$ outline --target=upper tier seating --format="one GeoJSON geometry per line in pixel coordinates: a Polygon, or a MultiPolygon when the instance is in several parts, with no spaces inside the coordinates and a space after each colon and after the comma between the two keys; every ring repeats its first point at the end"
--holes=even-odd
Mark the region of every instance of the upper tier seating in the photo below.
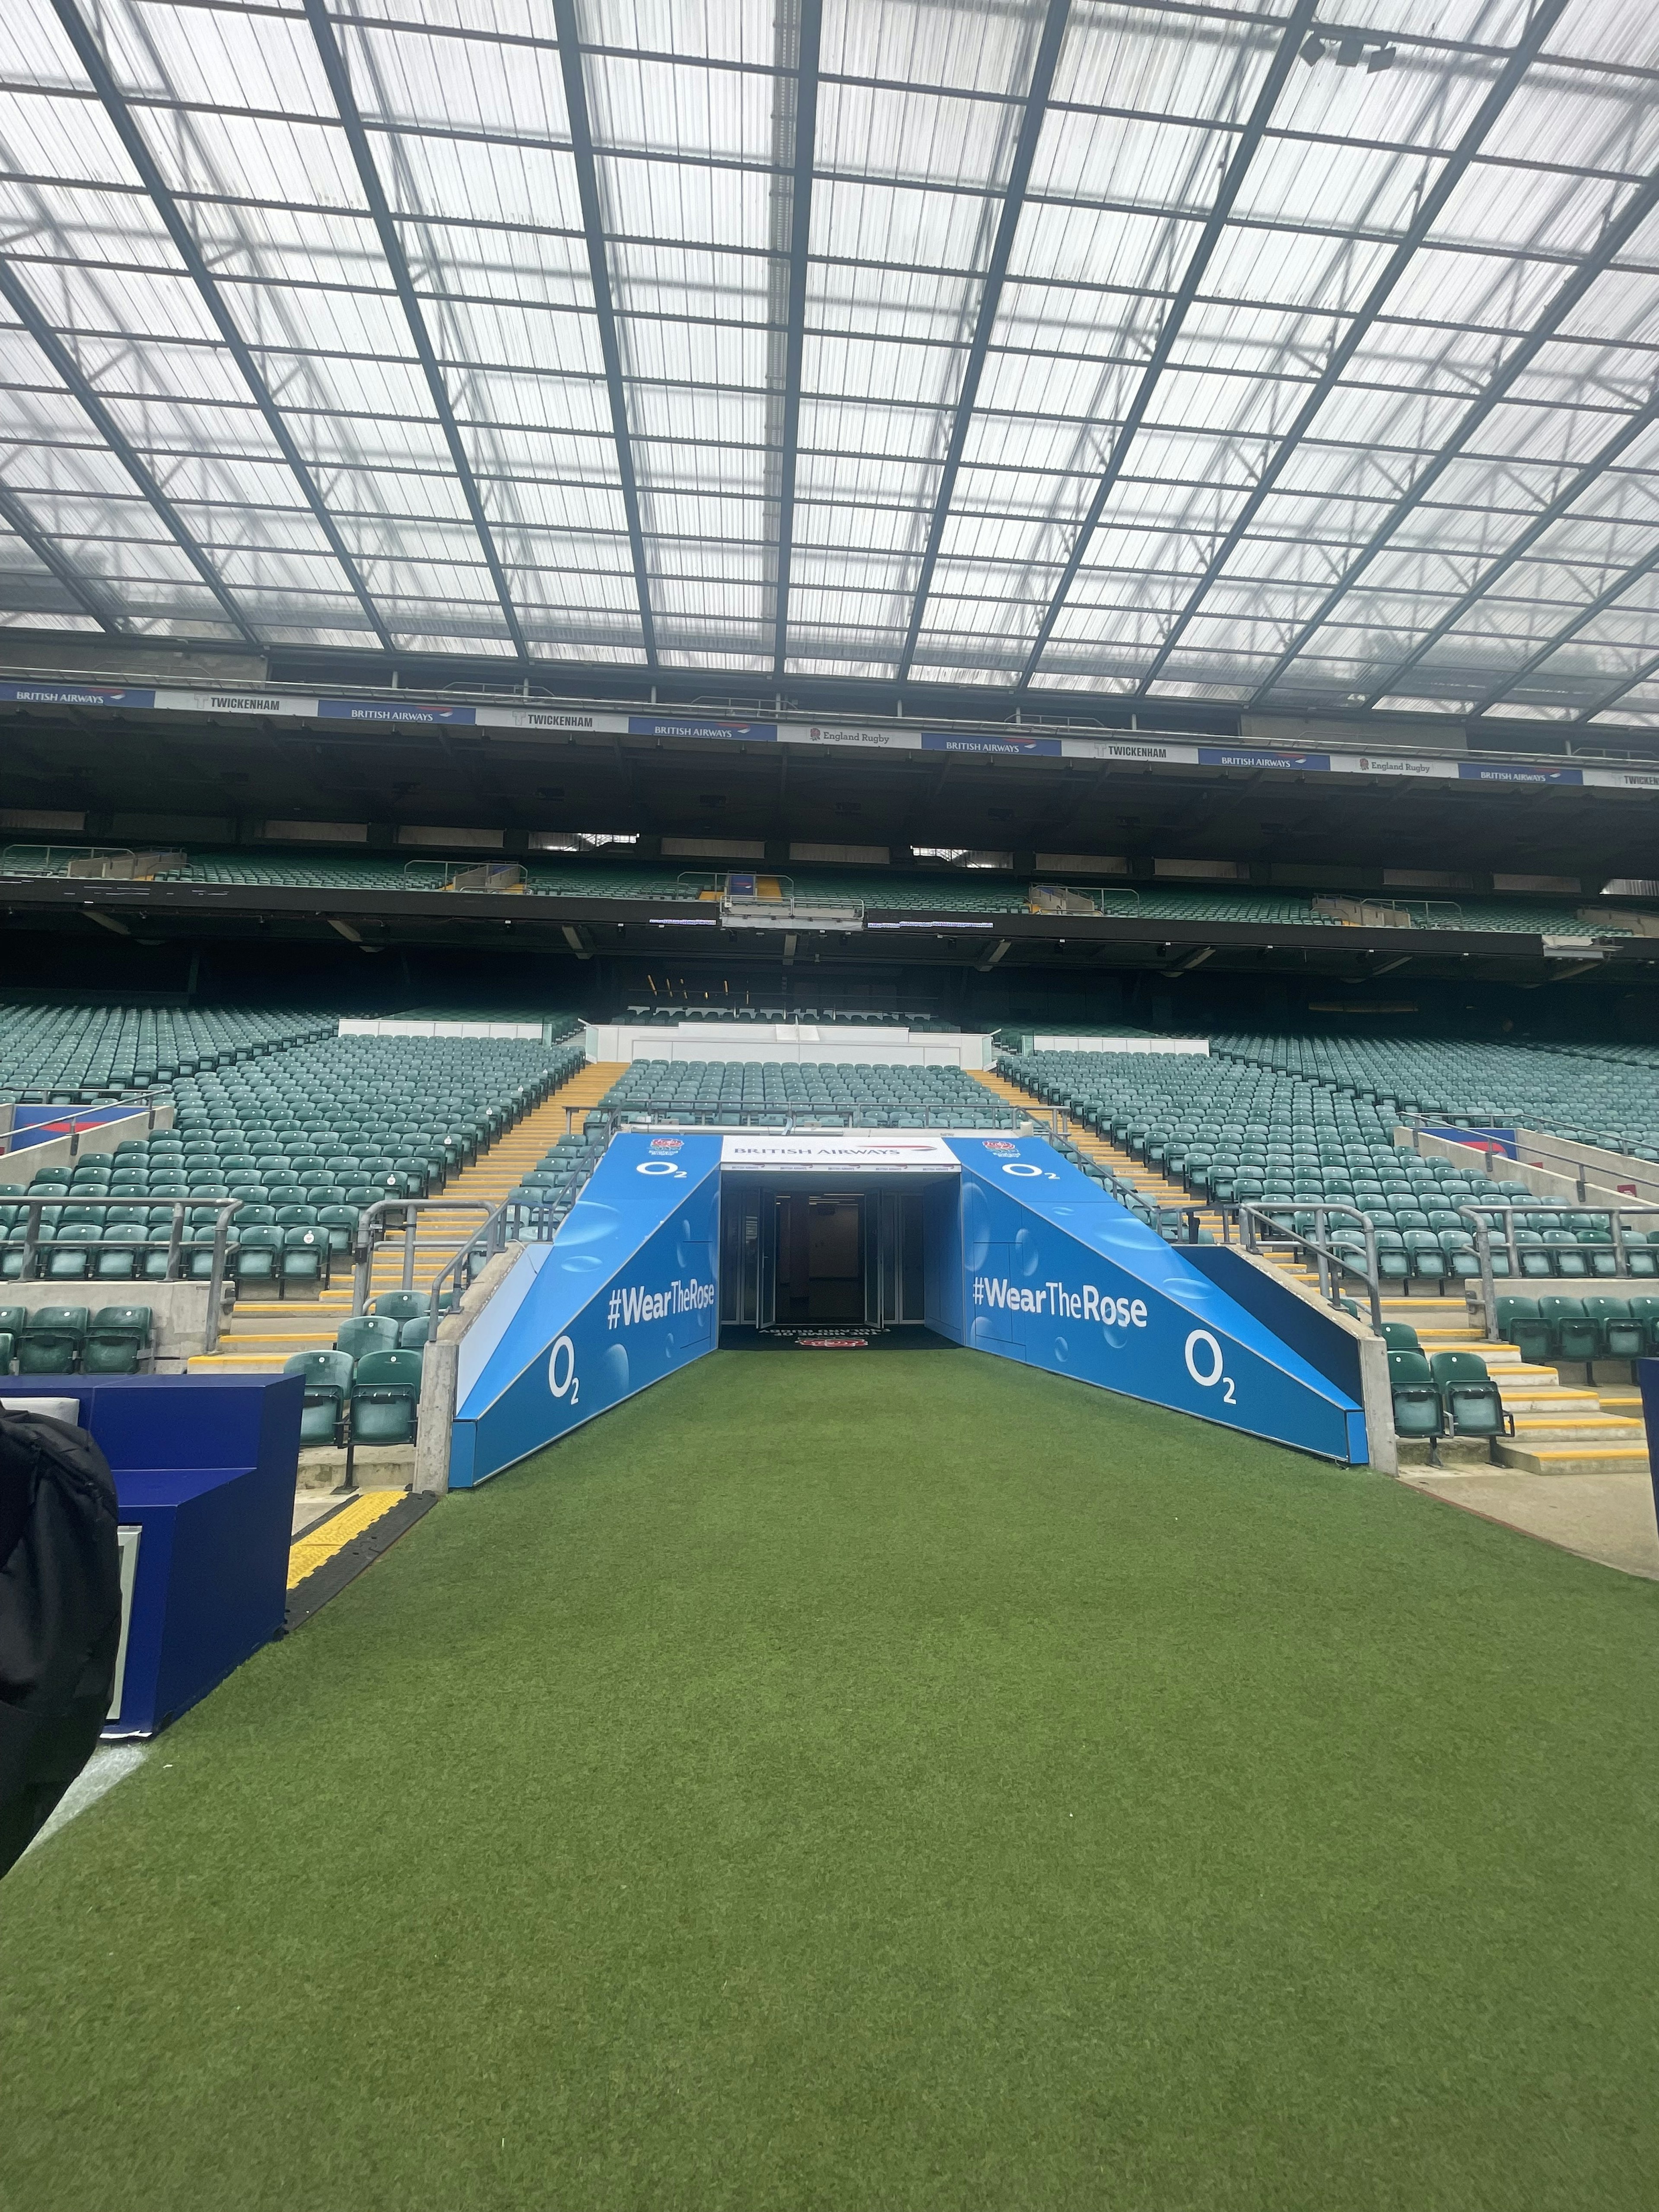
{"type": "Polygon", "coordinates": [[[799,1125],[971,1128],[1015,1126],[1019,1116],[958,1067],[915,1067],[847,1060],[818,1066],[770,1061],[640,1060],[605,1095],[599,1109],[623,1120],[664,1117],[726,1127],[799,1125]]]}
{"type": "Polygon", "coordinates": [[[51,1006],[0,1002],[0,1097],[45,1099],[91,1097],[105,1091],[169,1083],[178,1075],[229,1066],[297,1042],[331,1036],[337,1025],[334,1018],[290,1010],[178,1009],[125,1006],[51,1006]]]}
{"type": "MultiPolygon", "coordinates": [[[[202,850],[157,880],[247,886],[271,885],[329,890],[434,891],[457,866],[476,865],[477,854],[459,860],[358,854],[202,850]]],[[[796,896],[854,898],[871,908],[990,914],[1027,911],[1032,878],[1026,874],[945,866],[850,870],[804,865],[784,871],[796,896]]],[[[1158,882],[1133,885],[1103,881],[1089,886],[1104,914],[1151,920],[1341,928],[1340,917],[1315,911],[1315,892],[1246,884],[1158,882]]],[[[523,895],[565,897],[696,901],[722,879],[720,869],[659,861],[540,855],[524,861],[523,895]]],[[[1619,922],[1577,920],[1576,902],[1474,895],[1425,900],[1383,891],[1364,895],[1403,909],[1413,930],[1571,934],[1617,940],[1632,933],[1619,922]]],[[[12,872],[28,874],[63,866],[42,848],[15,850],[6,865],[12,872]]]]}

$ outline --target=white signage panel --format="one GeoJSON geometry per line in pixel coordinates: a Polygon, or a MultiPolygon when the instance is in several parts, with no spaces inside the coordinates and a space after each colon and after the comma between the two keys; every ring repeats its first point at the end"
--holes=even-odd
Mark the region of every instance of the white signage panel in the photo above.
{"type": "Polygon", "coordinates": [[[959,1163],[941,1136],[925,1131],[773,1132],[748,1130],[722,1135],[721,1168],[786,1172],[906,1172],[960,1173],[959,1163]]]}

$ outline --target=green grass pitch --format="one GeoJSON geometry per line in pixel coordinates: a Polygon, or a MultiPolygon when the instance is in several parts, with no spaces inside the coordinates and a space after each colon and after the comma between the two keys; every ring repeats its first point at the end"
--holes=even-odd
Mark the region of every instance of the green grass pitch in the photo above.
{"type": "Polygon", "coordinates": [[[717,1354],[475,1494],[451,1498],[296,1637],[263,1653],[157,1743],[144,1766],[0,1884],[0,2205],[7,2212],[700,2212],[1089,2208],[1089,2212],[1535,2212],[1651,2205],[1659,2142],[1659,1592],[1399,1487],[974,1353],[717,1354]]]}

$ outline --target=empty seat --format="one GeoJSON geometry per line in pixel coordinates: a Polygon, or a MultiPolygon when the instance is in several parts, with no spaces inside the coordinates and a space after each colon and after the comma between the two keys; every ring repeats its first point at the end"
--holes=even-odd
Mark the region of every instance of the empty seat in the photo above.
{"type": "Polygon", "coordinates": [[[89,1312],[86,1307],[51,1305],[36,1308],[28,1316],[18,1344],[18,1371],[22,1374],[65,1374],[74,1372],[79,1364],[89,1323],[89,1312]]]}
{"type": "Polygon", "coordinates": [[[83,1372],[102,1374],[137,1373],[151,1354],[152,1310],[146,1305],[125,1305],[103,1308],[94,1316],[86,1337],[82,1360],[83,1372]]]}
{"type": "Polygon", "coordinates": [[[1388,1357],[1395,1433],[1402,1438],[1436,1440],[1443,1433],[1444,1421],[1443,1402],[1428,1361],[1420,1352],[1389,1352],[1388,1357]]]}
{"type": "Polygon", "coordinates": [[[1545,1296],[1539,1300],[1540,1318],[1550,1327],[1554,1343],[1551,1357],[1574,1361],[1593,1361],[1602,1351],[1601,1324],[1586,1311],[1583,1301],[1577,1297],[1545,1296]]]}
{"type": "Polygon", "coordinates": [[[1433,1379],[1440,1391],[1445,1415],[1455,1434],[1490,1437],[1514,1433],[1514,1419],[1504,1411],[1498,1385],[1492,1381],[1484,1361],[1478,1355],[1463,1351],[1436,1353],[1429,1363],[1433,1379]]]}
{"type": "Polygon", "coordinates": [[[413,1440],[416,1431],[422,1355],[415,1351],[393,1350],[368,1353],[358,1360],[350,1393],[352,1437],[355,1444],[399,1444],[413,1440]]]}
{"type": "Polygon", "coordinates": [[[336,1349],[356,1359],[378,1351],[391,1351],[396,1348],[398,1324],[391,1319],[375,1315],[355,1317],[343,1322],[337,1333],[336,1349]]]}
{"type": "Polygon", "coordinates": [[[305,1383],[300,1437],[301,1447],[337,1444],[343,1440],[345,1414],[354,1378],[354,1360],[346,1352],[319,1350],[297,1353],[286,1361],[282,1372],[302,1376],[305,1383]]]}

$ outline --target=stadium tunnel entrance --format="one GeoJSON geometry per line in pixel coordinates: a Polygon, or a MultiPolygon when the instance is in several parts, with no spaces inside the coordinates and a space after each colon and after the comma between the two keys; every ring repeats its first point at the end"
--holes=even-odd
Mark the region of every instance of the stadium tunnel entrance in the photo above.
{"type": "Polygon", "coordinates": [[[1349,1463],[1368,1457],[1352,1346],[1325,1358],[1316,1314],[1265,1317],[1255,1285],[1239,1278],[1237,1297],[1091,1182],[1043,1139],[924,1131],[780,1132],[690,1128],[619,1132],[551,1243],[528,1245],[459,1344],[450,1486],[470,1487],[720,1346],[722,1327],[738,1332],[909,1328],[1349,1463]]]}
{"type": "Polygon", "coordinates": [[[724,1176],[720,1206],[720,1318],[723,1329],[785,1330],[829,1325],[880,1330],[926,1323],[927,1313],[924,1198],[915,1182],[872,1176],[854,1184],[848,1177],[772,1177],[733,1173],[724,1176]]]}

